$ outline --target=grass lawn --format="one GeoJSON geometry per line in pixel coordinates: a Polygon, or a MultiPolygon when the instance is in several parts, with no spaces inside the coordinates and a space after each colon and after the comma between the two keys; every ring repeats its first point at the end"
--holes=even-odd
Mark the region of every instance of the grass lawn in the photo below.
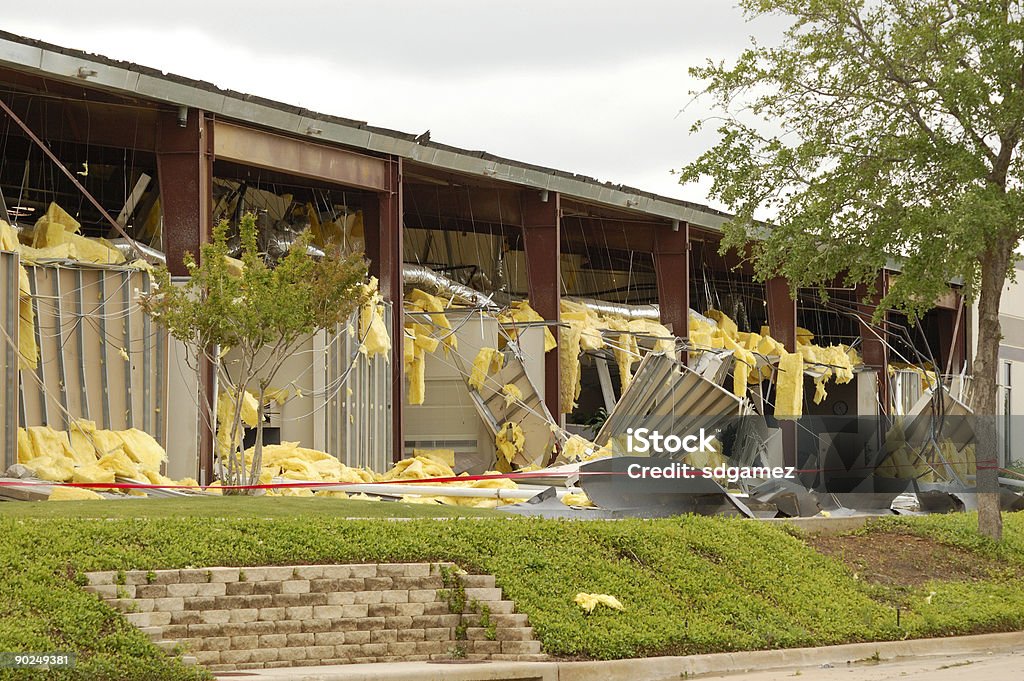
{"type": "MultiPolygon", "coordinates": [[[[131,503],[10,504],[0,515],[0,651],[74,650],[80,654],[77,670],[44,678],[121,679],[204,679],[203,670],[185,668],[167,658],[113,610],[77,586],[83,572],[95,570],[165,569],[195,566],[411,561],[453,561],[472,572],[491,573],[529,619],[548,654],[599,659],[816,645],[1024,628],[1024,514],[1005,516],[1007,541],[997,547],[973,534],[974,515],[889,519],[868,529],[882,540],[909,534],[977,558],[981,567],[969,573],[937,574],[900,585],[864,579],[842,554],[825,555],[787,528],[739,519],[687,517],[646,521],[582,522],[499,517],[431,519],[415,518],[403,523],[345,519],[343,515],[367,516],[358,505],[384,507],[382,503],[296,499],[216,499],[183,509],[179,501],[157,502],[146,517],[128,516],[119,508],[131,503]],[[613,594],[626,606],[623,613],[600,608],[588,617],[572,601],[579,591],[613,594]]],[[[402,505],[405,513],[440,509],[402,505]]]]}

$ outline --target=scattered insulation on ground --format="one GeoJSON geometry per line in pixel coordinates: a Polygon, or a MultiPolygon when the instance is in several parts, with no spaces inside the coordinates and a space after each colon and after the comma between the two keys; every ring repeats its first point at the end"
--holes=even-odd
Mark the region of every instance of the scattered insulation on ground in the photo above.
{"type": "Polygon", "coordinates": [[[620,601],[615,597],[607,594],[594,594],[581,592],[576,595],[574,602],[582,608],[588,614],[592,613],[598,605],[602,605],[614,610],[623,611],[624,607],[620,601]]]}

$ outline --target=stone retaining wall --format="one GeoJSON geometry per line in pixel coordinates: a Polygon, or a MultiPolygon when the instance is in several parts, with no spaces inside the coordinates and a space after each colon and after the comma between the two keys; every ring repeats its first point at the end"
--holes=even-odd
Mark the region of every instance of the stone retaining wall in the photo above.
{"type": "Polygon", "coordinates": [[[199,663],[214,671],[367,662],[416,661],[451,659],[534,660],[545,659],[524,614],[516,614],[513,601],[505,600],[492,575],[456,575],[454,567],[426,564],[357,564],[344,565],[224,568],[89,573],[87,590],[94,592],[144,630],[167,651],[180,642],[199,663]],[[464,590],[466,606],[463,613],[452,613],[441,570],[448,569],[452,579],[458,579],[464,590]]]}

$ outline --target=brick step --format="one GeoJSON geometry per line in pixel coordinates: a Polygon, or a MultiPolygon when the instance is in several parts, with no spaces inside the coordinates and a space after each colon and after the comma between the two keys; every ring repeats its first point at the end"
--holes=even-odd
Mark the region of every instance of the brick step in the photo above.
{"type": "Polygon", "coordinates": [[[173,654],[177,646],[181,645],[181,641],[170,639],[164,639],[162,640],[154,641],[155,645],[167,654],[173,654]]]}
{"type": "Polygon", "coordinates": [[[440,566],[426,564],[383,564],[375,565],[292,566],[245,568],[209,568],[151,571],[89,573],[87,589],[118,610],[169,655],[183,647],[189,651],[182,661],[208,666],[214,672],[307,665],[450,659],[466,654],[470,659],[545,660],[526,615],[516,613],[514,603],[505,599],[493,575],[458,574],[467,601],[464,614],[449,613],[440,566]],[[466,640],[454,640],[460,623],[466,640]],[[487,627],[480,612],[487,609],[487,627]]]}
{"type": "MultiPolygon", "coordinates": [[[[529,627],[528,617],[524,614],[492,614],[489,615],[490,624],[498,628],[505,627],[529,627]]],[[[478,614],[464,614],[464,621],[468,627],[479,627],[483,626],[483,616],[478,614]]]]}
{"type": "MultiPolygon", "coordinates": [[[[513,615],[515,604],[511,601],[498,599],[500,600],[477,600],[477,605],[482,608],[482,606],[487,606],[492,615],[513,615]]],[[[466,615],[476,615],[476,611],[471,609],[472,602],[467,598],[466,606],[464,612],[466,615]]]]}
{"type": "Polygon", "coordinates": [[[128,613],[124,615],[125,619],[140,628],[161,627],[171,624],[171,613],[167,612],[153,612],[143,613],[128,613]]]}
{"type": "Polygon", "coordinates": [[[214,672],[292,666],[324,665],[366,662],[391,661],[397,658],[407,661],[425,661],[436,655],[438,660],[449,656],[454,643],[447,641],[410,642],[320,645],[217,651],[196,651],[194,655],[198,662],[214,672]]]}
{"type": "Polygon", "coordinates": [[[547,661],[551,658],[542,653],[532,654],[508,654],[496,653],[488,654],[466,653],[466,659],[470,661],[510,661],[533,662],[540,662],[547,661]]]}
{"type": "Polygon", "coordinates": [[[424,629],[380,629],[339,632],[327,632],[222,636],[222,632],[185,639],[181,642],[191,651],[196,652],[238,650],[259,650],[270,648],[352,645],[430,642],[454,642],[454,629],[444,627],[424,629]]]}
{"type": "Polygon", "coordinates": [[[492,575],[460,575],[460,579],[464,588],[468,589],[473,588],[495,588],[496,584],[495,577],[492,575]]]}
{"type": "Polygon", "coordinates": [[[533,640],[533,631],[531,627],[519,627],[507,628],[497,627],[493,631],[488,628],[480,627],[467,627],[466,634],[467,638],[472,641],[483,640],[489,640],[488,635],[493,635],[495,641],[529,641],[533,640]]]}
{"type": "Polygon", "coordinates": [[[164,631],[163,627],[146,627],[139,630],[148,637],[152,641],[161,641],[164,637],[164,631]]]}
{"type": "Polygon", "coordinates": [[[542,654],[540,641],[503,641],[471,640],[459,642],[465,647],[467,655],[496,655],[500,654],[509,655],[531,655],[542,654]]]}
{"type": "Polygon", "coordinates": [[[163,636],[172,639],[187,639],[205,637],[227,637],[280,634],[309,634],[347,632],[397,631],[408,630],[433,631],[436,636],[438,630],[452,630],[458,625],[459,616],[450,615],[411,617],[371,617],[343,618],[327,620],[306,620],[286,619],[274,621],[243,622],[220,624],[208,624],[169,625],[163,627],[163,636]]]}
{"type": "Polygon", "coordinates": [[[138,570],[121,572],[113,571],[99,571],[85,574],[89,585],[166,585],[172,583],[192,583],[278,581],[294,579],[308,580],[325,578],[334,579],[389,577],[435,577],[440,579],[440,567],[453,568],[451,563],[435,565],[420,563],[404,563],[400,564],[362,564],[250,567],[246,568],[224,567],[148,571],[138,570]]]}

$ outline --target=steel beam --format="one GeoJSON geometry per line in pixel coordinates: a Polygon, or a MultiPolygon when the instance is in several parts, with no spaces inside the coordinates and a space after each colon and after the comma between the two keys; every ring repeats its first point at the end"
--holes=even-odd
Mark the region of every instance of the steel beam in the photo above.
{"type": "MultiPolygon", "coordinates": [[[[159,118],[157,132],[157,166],[163,222],[162,231],[163,249],[166,254],[168,267],[173,275],[188,275],[183,259],[186,252],[191,252],[198,260],[201,245],[209,241],[210,235],[212,164],[210,130],[204,111],[188,110],[185,126],[180,126],[177,112],[162,112],[159,118]]],[[[213,364],[200,353],[199,379],[202,384],[205,404],[197,408],[207,410],[208,419],[199,415],[197,427],[201,430],[198,453],[200,482],[206,485],[213,481],[213,424],[216,419],[213,415],[215,376],[213,364]]]]}
{"type": "Polygon", "coordinates": [[[445,186],[407,183],[404,189],[404,202],[410,217],[421,216],[423,220],[430,217],[453,218],[466,221],[471,224],[479,222],[517,226],[522,223],[519,196],[519,190],[510,188],[467,186],[445,186]]]}
{"type": "MultiPolygon", "coordinates": [[[[524,243],[528,276],[530,305],[547,321],[557,325],[560,321],[560,296],[561,292],[560,259],[561,198],[558,193],[528,190],[521,192],[522,220],[524,243]]],[[[559,402],[559,354],[556,349],[545,355],[545,402],[554,418],[559,419],[564,410],[559,402]]],[[[558,329],[555,325],[551,330],[558,338],[558,329]]]]}
{"type": "Polygon", "coordinates": [[[861,354],[864,364],[875,369],[878,376],[878,393],[880,408],[880,417],[889,414],[889,377],[888,373],[889,355],[889,348],[885,338],[887,334],[886,322],[887,316],[883,316],[881,325],[871,325],[871,321],[881,300],[888,292],[889,277],[885,271],[879,273],[876,279],[874,292],[869,294],[868,287],[862,284],[857,286],[856,293],[858,315],[860,319],[861,342],[861,354]]]}
{"type": "Polygon", "coordinates": [[[670,328],[677,337],[686,338],[688,333],[690,279],[689,272],[689,224],[681,223],[677,230],[663,229],[656,232],[654,262],[657,283],[661,322],[670,328]]]}
{"type": "Polygon", "coordinates": [[[390,192],[389,162],[385,159],[374,157],[304,139],[298,139],[217,120],[214,124],[214,155],[219,160],[224,160],[347,186],[381,192],[390,192]]]}
{"type": "Polygon", "coordinates": [[[379,193],[364,204],[363,211],[366,254],[370,262],[370,273],[378,279],[379,288],[384,298],[392,303],[392,355],[391,360],[392,382],[392,458],[396,462],[402,459],[404,450],[403,408],[404,404],[404,361],[403,350],[404,322],[402,270],[403,260],[403,221],[402,158],[394,158],[387,162],[387,190],[379,193]]]}

